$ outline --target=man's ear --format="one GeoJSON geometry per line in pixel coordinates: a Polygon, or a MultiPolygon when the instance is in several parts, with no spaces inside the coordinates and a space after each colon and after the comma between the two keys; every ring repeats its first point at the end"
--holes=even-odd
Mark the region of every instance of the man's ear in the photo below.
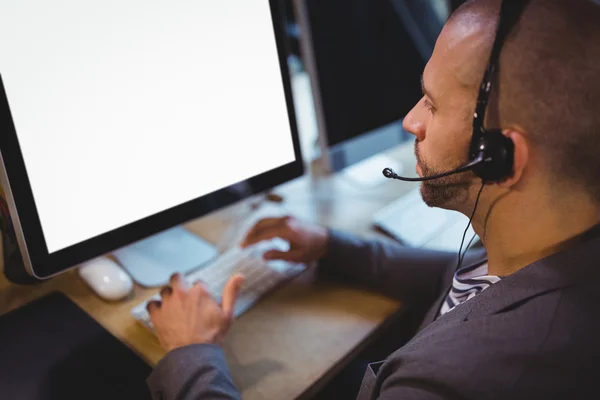
{"type": "Polygon", "coordinates": [[[522,179],[525,168],[529,160],[529,145],[522,132],[512,129],[506,129],[502,131],[504,135],[511,139],[514,145],[514,151],[513,172],[512,176],[505,180],[498,183],[498,186],[504,188],[509,188],[515,185],[522,179]]]}

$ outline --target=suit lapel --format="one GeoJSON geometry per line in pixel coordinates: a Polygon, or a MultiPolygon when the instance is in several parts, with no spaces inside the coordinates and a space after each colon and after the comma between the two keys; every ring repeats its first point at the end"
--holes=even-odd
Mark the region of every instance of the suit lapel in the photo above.
{"type": "MultiPolygon", "coordinates": [[[[438,297],[433,305],[429,310],[426,315],[418,331],[419,331],[433,322],[438,317],[439,311],[449,292],[452,286],[452,282],[457,268],[449,268],[447,273],[443,280],[442,284],[443,290],[442,294],[438,297]]],[[[471,266],[475,264],[480,264],[487,261],[486,256],[485,249],[478,249],[466,255],[463,264],[465,266],[471,266]]]]}
{"type": "Polygon", "coordinates": [[[448,312],[441,316],[437,317],[439,311],[439,307],[435,308],[435,318],[429,323],[421,329],[419,333],[426,334],[427,331],[437,329],[436,327],[440,325],[452,324],[452,323],[464,321],[471,314],[472,310],[475,305],[475,299],[478,296],[459,304],[454,308],[448,312]]]}
{"type": "MultiPolygon", "coordinates": [[[[599,259],[600,255],[600,223],[572,240],[570,247],[537,261],[494,284],[464,304],[469,306],[460,309],[471,311],[465,315],[453,314],[458,317],[472,317],[492,314],[532,297],[554,290],[572,285],[583,280],[596,279],[600,273],[599,259]]],[[[450,273],[443,279],[444,291],[426,315],[418,331],[422,330],[438,319],[439,310],[451,287],[455,270],[451,269],[450,273]]],[[[463,265],[471,265],[486,261],[486,252],[474,252],[465,258],[463,265]]],[[[459,309],[461,305],[447,315],[452,314],[459,309]]],[[[440,320],[449,321],[443,315],[440,320]]]]}

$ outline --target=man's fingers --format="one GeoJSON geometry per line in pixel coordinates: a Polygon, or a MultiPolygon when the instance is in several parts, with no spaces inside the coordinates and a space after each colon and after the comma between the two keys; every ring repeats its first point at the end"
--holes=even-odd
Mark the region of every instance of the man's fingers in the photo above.
{"type": "Polygon", "coordinates": [[[190,287],[189,294],[193,296],[197,301],[204,301],[208,298],[213,298],[213,296],[205,282],[201,280],[195,280],[190,287]]]}
{"type": "Polygon", "coordinates": [[[172,294],[173,288],[169,286],[166,286],[161,289],[160,294],[161,297],[164,298],[172,294]]]}
{"type": "Polygon", "coordinates": [[[185,279],[181,273],[174,273],[170,278],[170,285],[174,291],[187,289],[187,283],[185,279]]]}
{"type": "Polygon", "coordinates": [[[236,300],[239,292],[244,281],[244,277],[239,274],[235,274],[229,279],[224,288],[222,298],[222,307],[223,311],[228,318],[233,319],[233,313],[236,300]]]}
{"type": "Polygon", "coordinates": [[[242,247],[247,247],[263,241],[267,241],[277,237],[291,242],[291,233],[288,228],[282,225],[267,229],[257,232],[251,236],[248,236],[242,245],[242,247]]]}
{"type": "Polygon", "coordinates": [[[170,284],[174,286],[180,283],[182,278],[182,277],[180,273],[175,273],[171,275],[170,280],[170,284]]]}
{"type": "Polygon", "coordinates": [[[246,247],[258,242],[260,242],[256,239],[273,230],[279,231],[282,226],[287,219],[289,219],[289,216],[285,216],[283,217],[265,218],[256,223],[247,233],[242,241],[241,246],[246,247]]]}
{"type": "Polygon", "coordinates": [[[161,305],[161,302],[157,300],[152,300],[147,303],[146,308],[149,314],[152,315],[156,310],[160,309],[161,305]]]}

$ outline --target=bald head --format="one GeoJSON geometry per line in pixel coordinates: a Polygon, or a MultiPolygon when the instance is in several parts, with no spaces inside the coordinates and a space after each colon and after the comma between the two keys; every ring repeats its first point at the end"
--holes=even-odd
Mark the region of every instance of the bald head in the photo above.
{"type": "MultiPolygon", "coordinates": [[[[508,134],[516,135],[520,145],[515,148],[515,175],[526,179],[510,183],[530,182],[519,186],[519,190],[525,190],[535,197],[544,191],[554,200],[564,193],[570,193],[600,205],[600,99],[600,4],[592,0],[531,0],[505,40],[490,95],[485,124],[488,129],[504,129],[508,134]]],[[[423,72],[423,97],[405,117],[403,127],[416,136],[418,171],[427,176],[459,167],[468,161],[465,149],[469,147],[478,90],[495,40],[501,0],[471,0],[461,6],[449,19],[438,38],[432,55],[423,72]]],[[[469,188],[476,180],[473,174],[465,173],[424,183],[420,191],[428,205],[461,210],[470,208],[469,188]]]]}
{"type": "Polygon", "coordinates": [[[500,5],[500,1],[496,0],[489,1],[483,0],[481,1],[469,1],[465,3],[455,12],[449,18],[440,36],[439,46],[448,51],[457,50],[467,57],[456,61],[455,74],[461,84],[470,89],[477,88],[480,83],[495,37],[500,5]]]}
{"type": "MultiPolygon", "coordinates": [[[[531,0],[505,42],[501,53],[498,82],[491,97],[490,113],[498,117],[488,123],[488,127],[520,127],[536,148],[555,182],[586,190],[596,201],[600,202],[600,54],[600,2],[593,0],[531,0]]],[[[463,58],[455,70],[458,80],[473,91],[475,96],[486,66],[495,36],[500,6],[500,0],[472,0],[464,4],[452,15],[439,38],[447,48],[466,45],[470,59],[463,58]]]]}

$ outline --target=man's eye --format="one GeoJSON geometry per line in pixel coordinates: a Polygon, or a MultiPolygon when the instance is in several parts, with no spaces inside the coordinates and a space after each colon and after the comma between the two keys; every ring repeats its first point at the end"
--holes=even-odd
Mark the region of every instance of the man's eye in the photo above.
{"type": "Polygon", "coordinates": [[[424,99],[424,104],[428,111],[432,113],[435,112],[435,107],[426,99],[424,99]]]}

